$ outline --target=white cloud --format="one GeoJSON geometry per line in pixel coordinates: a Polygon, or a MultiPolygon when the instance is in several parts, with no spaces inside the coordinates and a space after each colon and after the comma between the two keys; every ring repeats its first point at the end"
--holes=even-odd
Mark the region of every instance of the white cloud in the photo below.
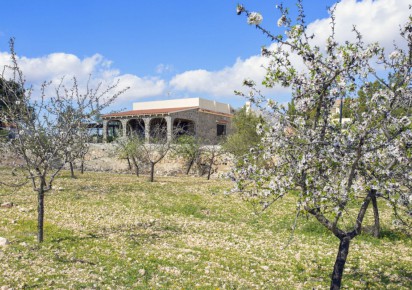
{"type": "MultiPolygon", "coordinates": [[[[352,30],[354,24],[357,29],[362,35],[365,43],[379,42],[381,46],[385,47],[387,51],[392,51],[394,41],[402,45],[401,39],[398,28],[406,22],[411,12],[409,11],[410,0],[366,0],[362,1],[350,0],[343,0],[336,5],[336,25],[335,29],[336,39],[341,43],[347,40],[355,40],[355,34],[352,30]]],[[[326,38],[330,33],[330,17],[325,19],[317,20],[308,25],[308,30],[309,34],[315,33],[317,43],[322,46],[326,44],[326,38]]]]}
{"type": "MultiPolygon", "coordinates": [[[[399,35],[399,26],[406,22],[410,12],[409,8],[410,0],[366,0],[362,1],[350,0],[343,0],[337,5],[336,14],[336,24],[335,31],[338,41],[342,43],[347,40],[354,40],[355,34],[351,31],[354,24],[362,34],[366,43],[379,42],[389,52],[393,50],[393,40],[401,45],[401,39],[399,35]]],[[[257,55],[244,60],[239,59],[231,66],[217,71],[195,70],[187,71],[177,75],[170,81],[170,85],[176,90],[185,91],[202,94],[209,94],[217,97],[222,96],[233,96],[233,91],[241,89],[243,80],[246,78],[254,79],[256,83],[260,83],[264,78],[266,71],[261,67],[267,64],[267,59],[257,55]]],[[[308,35],[314,33],[316,36],[314,42],[321,47],[325,46],[327,37],[329,36],[331,31],[330,26],[331,18],[325,18],[313,22],[308,25],[308,35]]],[[[272,89],[262,89],[265,94],[272,96],[280,101],[285,101],[285,95],[290,91],[281,87],[277,87],[272,89]]],[[[299,67],[301,64],[298,57],[291,56],[291,60],[299,67]]]]}
{"type": "MultiPolygon", "coordinates": [[[[45,56],[32,58],[21,56],[18,60],[28,82],[37,90],[43,81],[50,80],[56,83],[64,76],[68,80],[75,75],[82,87],[92,74],[94,85],[101,82],[105,86],[120,80],[120,89],[129,85],[130,89],[118,98],[118,103],[127,103],[142,98],[161,96],[165,96],[167,91],[172,91],[175,97],[194,96],[213,97],[227,100],[234,97],[234,90],[248,90],[242,86],[244,79],[249,78],[259,83],[264,79],[266,72],[265,67],[269,61],[257,54],[246,59],[238,59],[231,65],[215,71],[200,69],[187,71],[173,76],[169,83],[160,77],[137,76],[130,74],[123,74],[118,70],[112,67],[112,63],[99,54],[83,58],[68,53],[53,53],[45,56]]],[[[393,49],[393,40],[400,44],[399,28],[408,18],[410,11],[408,7],[411,0],[365,0],[361,1],[351,0],[343,0],[337,5],[336,16],[336,35],[338,41],[353,40],[352,26],[356,25],[358,29],[363,35],[366,43],[379,41],[389,54],[393,49]]],[[[326,44],[326,39],[330,33],[330,18],[315,20],[307,26],[310,34],[314,32],[317,36],[314,41],[321,47],[326,44]]],[[[285,101],[290,93],[288,89],[278,87],[271,89],[261,87],[264,94],[273,97],[281,102],[285,101]]],[[[157,74],[171,74],[174,70],[173,66],[166,64],[159,64],[156,68],[157,74]]],[[[6,52],[0,52],[0,67],[10,62],[10,55],[6,52]]],[[[299,66],[301,65],[296,57],[292,57],[292,61],[299,66]]]]}
{"type": "MultiPolygon", "coordinates": [[[[118,97],[117,103],[135,100],[141,98],[160,95],[164,92],[167,85],[165,81],[157,78],[149,77],[139,77],[135,75],[127,74],[121,74],[119,70],[113,69],[110,61],[106,60],[102,55],[98,54],[81,59],[75,55],[64,53],[53,53],[43,57],[31,58],[22,56],[17,58],[20,69],[23,71],[27,84],[33,86],[35,95],[40,94],[40,86],[45,81],[52,81],[52,85],[47,92],[52,94],[54,86],[60,83],[62,78],[68,82],[75,76],[81,88],[85,87],[91,75],[92,81],[91,85],[97,86],[101,82],[103,87],[112,85],[119,80],[119,84],[118,89],[120,90],[126,87],[130,87],[130,89],[118,97]]],[[[0,52],[0,67],[10,64],[10,54],[6,52],[0,52]]]]}
{"type": "Polygon", "coordinates": [[[124,74],[117,77],[119,80],[119,88],[130,87],[125,93],[120,96],[118,101],[129,100],[135,100],[141,98],[153,96],[158,96],[164,94],[167,86],[165,81],[161,79],[150,77],[141,78],[135,75],[128,74],[124,74]]]}
{"type": "MultiPolygon", "coordinates": [[[[268,59],[258,56],[253,56],[245,60],[237,59],[234,65],[218,71],[196,70],[187,71],[177,75],[170,81],[170,85],[175,89],[181,91],[187,91],[192,93],[205,94],[211,95],[217,97],[223,97],[234,96],[234,90],[242,90],[242,84],[245,79],[251,79],[257,82],[262,81],[266,73],[264,66],[268,65],[268,59]]],[[[267,94],[274,93],[275,89],[260,88],[267,94]]],[[[283,88],[278,88],[276,91],[283,93],[287,90],[283,88]]]]}
{"type": "Polygon", "coordinates": [[[156,69],[156,73],[160,74],[173,72],[174,70],[174,69],[173,65],[165,64],[161,64],[157,65],[156,69]]]}
{"type": "Polygon", "coordinates": [[[200,69],[198,70],[187,71],[181,74],[176,75],[169,83],[177,90],[187,90],[191,92],[208,93],[215,96],[219,96],[224,95],[224,96],[233,95],[233,91],[240,86],[245,78],[260,79],[265,75],[265,70],[262,66],[267,63],[267,59],[262,58],[258,56],[253,56],[245,60],[238,59],[233,66],[225,68],[219,71],[212,72],[200,69]]]}

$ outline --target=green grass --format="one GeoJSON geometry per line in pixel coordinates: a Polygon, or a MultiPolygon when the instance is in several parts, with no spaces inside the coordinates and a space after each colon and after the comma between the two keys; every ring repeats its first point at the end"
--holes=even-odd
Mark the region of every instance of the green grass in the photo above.
{"type": "MultiPolygon", "coordinates": [[[[312,217],[301,217],[291,240],[290,236],[295,216],[296,195],[290,195],[261,214],[255,215],[252,205],[235,195],[225,195],[224,191],[230,189],[231,182],[219,180],[206,180],[192,177],[160,178],[154,183],[147,182],[147,177],[101,173],[87,173],[72,180],[66,171],[62,177],[56,180],[53,190],[46,195],[45,222],[45,242],[39,246],[36,241],[36,195],[29,187],[14,189],[0,187],[0,203],[10,201],[17,205],[9,209],[0,208],[0,236],[10,240],[11,244],[0,249],[0,286],[8,286],[17,289],[256,289],[324,289],[329,287],[329,279],[339,242],[312,217]]],[[[380,204],[383,229],[381,239],[376,239],[366,232],[353,240],[343,279],[344,288],[369,289],[412,289],[412,243],[409,235],[391,225],[392,216],[384,204],[380,204]]],[[[372,213],[368,212],[365,223],[366,227],[372,224],[372,213]]]]}

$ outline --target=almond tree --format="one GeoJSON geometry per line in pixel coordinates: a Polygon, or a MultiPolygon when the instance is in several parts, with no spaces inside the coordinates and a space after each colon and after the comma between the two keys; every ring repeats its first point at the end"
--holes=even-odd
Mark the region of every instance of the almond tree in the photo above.
{"type": "Polygon", "coordinates": [[[209,145],[205,145],[202,149],[200,161],[205,162],[207,173],[207,180],[210,180],[211,176],[215,171],[217,166],[218,158],[222,156],[224,152],[222,149],[220,144],[213,144],[209,145]]]}
{"type": "Polygon", "coordinates": [[[133,165],[135,172],[136,176],[139,178],[141,165],[147,162],[146,158],[145,150],[144,152],[143,147],[145,140],[139,137],[138,135],[132,134],[131,136],[123,137],[115,141],[118,146],[118,154],[119,158],[128,160],[129,169],[131,170],[133,165]]]}
{"type": "Polygon", "coordinates": [[[173,144],[172,143],[173,137],[177,136],[176,135],[176,131],[172,132],[173,136],[169,139],[167,136],[167,127],[160,124],[153,124],[150,129],[150,138],[149,142],[144,142],[140,143],[139,152],[143,157],[149,164],[150,168],[150,182],[154,182],[155,166],[158,163],[163,159],[172,148],[173,144]]]}
{"type": "Polygon", "coordinates": [[[200,138],[196,136],[190,135],[183,135],[178,137],[176,141],[176,146],[174,147],[173,154],[177,157],[182,157],[186,162],[186,175],[189,175],[190,171],[193,166],[199,159],[202,154],[202,143],[200,138]]]}
{"type": "Polygon", "coordinates": [[[44,240],[43,226],[44,222],[44,205],[45,193],[51,190],[54,181],[66,162],[72,161],[73,156],[78,156],[82,147],[79,143],[82,139],[84,123],[88,122],[103,109],[113,102],[124,90],[116,92],[116,85],[110,86],[103,90],[100,84],[94,89],[87,86],[84,92],[80,91],[76,78],[72,79],[68,86],[63,78],[51,96],[47,93],[50,83],[43,83],[40,92],[40,97],[34,97],[32,88],[26,86],[23,74],[18,65],[18,59],[14,50],[14,41],[10,40],[11,65],[5,67],[0,77],[4,84],[13,83],[24,89],[23,97],[17,98],[21,92],[10,87],[6,89],[17,97],[14,103],[6,102],[0,113],[2,119],[12,123],[17,131],[16,137],[7,144],[10,154],[14,154],[24,161],[22,167],[37,194],[37,210],[38,214],[37,233],[38,243],[44,240]]]}
{"type": "Polygon", "coordinates": [[[361,233],[363,220],[369,204],[376,197],[384,199],[393,207],[399,219],[410,226],[412,210],[412,145],[411,106],[412,98],[411,77],[412,55],[412,18],[402,27],[400,32],[406,44],[406,50],[397,45],[389,55],[377,43],[365,44],[355,26],[353,31],[357,41],[340,44],[335,39],[335,19],[333,9],[331,13],[331,32],[324,47],[314,46],[311,42],[313,35],[308,35],[301,1],[298,1],[299,13],[295,24],[288,16],[288,10],[281,5],[277,7],[281,14],[277,26],[284,27],[287,37],[273,34],[261,26],[262,14],[250,12],[239,4],[237,13],[246,15],[249,23],[264,33],[274,44],[269,48],[262,48],[262,55],[270,59],[264,84],[268,87],[279,85],[291,88],[294,113],[272,99],[263,97],[251,79],[243,83],[251,89],[248,98],[262,110],[267,117],[266,126],[260,126],[257,131],[263,137],[260,143],[231,174],[236,183],[235,191],[260,201],[264,209],[280,199],[292,189],[300,191],[297,207],[298,214],[310,214],[331,233],[339,239],[339,247],[331,278],[331,289],[339,289],[351,241],[361,233]],[[332,108],[337,100],[342,100],[353,98],[348,104],[353,114],[350,123],[332,119],[332,108]],[[362,102],[357,101],[356,93],[361,89],[372,96],[362,102]],[[264,166],[255,159],[260,156],[271,162],[271,166],[264,166]],[[305,66],[301,70],[294,65],[291,55],[305,66]],[[382,85],[378,90],[371,88],[375,80],[382,85]],[[360,105],[364,106],[365,110],[359,110],[360,105]]]}

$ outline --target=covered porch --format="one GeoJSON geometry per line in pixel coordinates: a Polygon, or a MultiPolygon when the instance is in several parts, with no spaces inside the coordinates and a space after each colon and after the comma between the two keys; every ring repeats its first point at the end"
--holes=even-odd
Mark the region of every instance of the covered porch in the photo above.
{"type": "Polygon", "coordinates": [[[121,137],[135,136],[144,140],[149,143],[171,142],[173,139],[182,135],[195,135],[195,122],[192,120],[178,118],[168,114],[158,114],[150,116],[110,116],[106,115],[103,119],[103,142],[111,142],[121,137]]]}

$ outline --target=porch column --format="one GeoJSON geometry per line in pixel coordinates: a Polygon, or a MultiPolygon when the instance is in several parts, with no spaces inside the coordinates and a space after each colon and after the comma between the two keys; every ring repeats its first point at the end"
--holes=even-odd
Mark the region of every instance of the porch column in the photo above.
{"type": "Polygon", "coordinates": [[[150,142],[150,124],[151,118],[147,117],[148,118],[143,118],[143,119],[145,126],[145,142],[148,143],[150,142]]]}
{"type": "Polygon", "coordinates": [[[170,142],[172,141],[173,133],[173,118],[170,116],[165,116],[165,119],[167,123],[167,141],[170,142]]]}
{"type": "Polygon", "coordinates": [[[127,122],[130,120],[128,119],[121,119],[120,122],[121,120],[122,128],[122,137],[127,137],[127,122]]]}
{"type": "Polygon", "coordinates": [[[103,132],[102,131],[103,138],[103,143],[106,143],[107,141],[107,126],[108,120],[103,120],[103,130],[102,128],[103,132]]]}

